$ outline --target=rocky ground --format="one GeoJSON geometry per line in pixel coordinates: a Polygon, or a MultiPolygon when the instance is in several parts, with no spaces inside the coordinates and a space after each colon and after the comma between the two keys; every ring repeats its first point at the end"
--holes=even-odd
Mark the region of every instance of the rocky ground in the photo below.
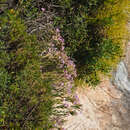
{"type": "Polygon", "coordinates": [[[89,88],[80,88],[77,92],[79,96],[80,102],[83,106],[81,112],[74,116],[67,117],[68,121],[64,124],[64,128],[67,130],[130,130],[130,113],[128,112],[130,109],[127,99],[116,87],[111,84],[109,80],[105,80],[94,90],[93,90],[89,88]]]}

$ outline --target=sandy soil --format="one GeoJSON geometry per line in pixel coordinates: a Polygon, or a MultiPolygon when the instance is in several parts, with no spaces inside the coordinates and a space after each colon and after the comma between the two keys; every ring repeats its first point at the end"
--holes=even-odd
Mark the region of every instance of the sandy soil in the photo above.
{"type": "Polygon", "coordinates": [[[79,95],[80,102],[82,105],[82,110],[78,114],[74,116],[70,116],[65,119],[69,120],[64,124],[63,128],[64,128],[67,130],[130,130],[130,109],[129,104],[130,104],[126,97],[113,85],[112,85],[108,79],[106,79],[94,90],[87,87],[78,89],[77,91],[78,97],[79,95]]]}

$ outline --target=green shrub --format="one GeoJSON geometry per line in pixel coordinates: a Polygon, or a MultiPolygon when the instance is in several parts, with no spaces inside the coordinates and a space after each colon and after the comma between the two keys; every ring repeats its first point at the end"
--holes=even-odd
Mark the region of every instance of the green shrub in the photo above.
{"type": "Polygon", "coordinates": [[[126,37],[125,36],[127,31],[126,30],[126,17],[125,8],[126,8],[128,4],[128,0],[105,0],[99,1],[101,0],[80,1],[76,1],[70,0],[66,1],[64,0],[64,1],[57,3],[61,6],[55,9],[58,15],[55,19],[55,26],[59,26],[61,28],[62,32],[62,36],[64,37],[66,45],[66,50],[69,56],[73,57],[77,66],[78,76],[80,78],[82,78],[88,82],[88,84],[95,85],[99,83],[101,74],[107,74],[112,70],[113,66],[115,67],[117,63],[118,63],[123,51],[124,45],[123,41],[126,37]]]}
{"type": "Polygon", "coordinates": [[[34,35],[28,35],[25,31],[25,27],[20,18],[18,18],[17,14],[14,10],[10,10],[6,15],[8,15],[1,18],[1,27],[2,31],[0,37],[1,35],[1,45],[2,53],[0,61],[1,76],[0,77],[1,83],[0,87],[1,91],[1,101],[0,108],[2,113],[0,116],[1,120],[0,122],[0,126],[5,125],[8,129],[15,128],[30,128],[35,127],[39,124],[39,120],[44,120],[41,125],[44,125],[48,127],[50,127],[49,116],[51,115],[52,111],[52,106],[54,103],[52,96],[51,89],[50,81],[46,80],[43,80],[41,69],[40,70],[42,63],[39,54],[39,44],[34,35]]]}

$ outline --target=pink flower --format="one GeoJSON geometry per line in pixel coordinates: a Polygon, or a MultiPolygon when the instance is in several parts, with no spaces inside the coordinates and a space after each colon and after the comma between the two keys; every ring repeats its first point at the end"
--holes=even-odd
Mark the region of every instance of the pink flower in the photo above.
{"type": "Polygon", "coordinates": [[[74,97],[76,102],[79,102],[79,98],[76,94],[74,97]]]}
{"type": "Polygon", "coordinates": [[[70,85],[69,87],[71,90],[72,86],[72,85],[70,85]]]}
{"type": "Polygon", "coordinates": [[[61,83],[61,86],[64,86],[64,83],[61,83]]]}
{"type": "Polygon", "coordinates": [[[51,48],[49,48],[49,54],[51,52],[51,48]]]}
{"type": "Polygon", "coordinates": [[[55,44],[51,43],[51,46],[54,47],[54,45],[55,44]]]}
{"type": "Polygon", "coordinates": [[[77,103],[78,105],[77,101],[74,101],[75,106],[77,103]]]}
{"type": "Polygon", "coordinates": [[[58,34],[60,32],[59,28],[57,28],[56,31],[58,34]]]}
{"type": "Polygon", "coordinates": [[[41,9],[44,13],[45,9],[45,8],[41,8],[41,9]]]}
{"type": "Polygon", "coordinates": [[[64,46],[62,46],[61,50],[63,51],[64,50],[64,46]]]}
{"type": "Polygon", "coordinates": [[[65,75],[67,72],[65,69],[64,71],[65,75]]]}
{"type": "Polygon", "coordinates": [[[65,62],[62,58],[61,60],[62,64],[65,64],[65,62]]]}
{"type": "Polygon", "coordinates": [[[70,106],[68,104],[64,104],[64,108],[65,106],[66,108],[70,106]]]}
{"type": "Polygon", "coordinates": [[[57,39],[63,43],[64,41],[65,40],[61,37],[60,37],[57,39]]]}
{"type": "Polygon", "coordinates": [[[66,77],[67,75],[67,79],[71,79],[71,75],[67,74],[66,77]]]}

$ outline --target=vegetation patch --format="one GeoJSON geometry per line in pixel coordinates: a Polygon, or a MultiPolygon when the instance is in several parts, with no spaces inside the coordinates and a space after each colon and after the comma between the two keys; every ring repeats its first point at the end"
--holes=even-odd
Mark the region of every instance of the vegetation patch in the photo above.
{"type": "MultiPolygon", "coordinates": [[[[60,35],[59,31],[52,26],[52,24],[45,21],[48,15],[40,10],[38,17],[30,17],[30,15],[18,12],[24,9],[28,10],[28,8],[22,6],[18,10],[11,9],[2,14],[0,20],[0,25],[1,29],[0,36],[0,72],[0,127],[8,129],[33,129],[35,128],[42,129],[59,128],[63,122],[66,115],[74,113],[76,109],[79,109],[79,104],[78,97],[73,93],[74,83],[74,78],[76,74],[75,66],[73,62],[66,54],[64,50],[64,46],[63,39],[60,35]],[[22,16],[26,19],[21,19],[22,16]],[[39,28],[36,26],[39,25],[39,28]]],[[[27,2],[26,6],[29,7],[31,3],[27,2]]]]}
{"type": "Polygon", "coordinates": [[[123,53],[125,42],[124,44],[124,40],[128,36],[127,33],[126,25],[127,21],[127,9],[129,1],[127,0],[104,0],[76,1],[70,0],[68,1],[59,1],[59,7],[55,9],[58,14],[58,15],[55,19],[55,26],[59,26],[61,28],[62,32],[62,36],[64,37],[65,41],[66,50],[68,54],[69,55],[73,58],[75,59],[75,63],[77,67],[78,74],[78,78],[84,79],[90,85],[97,85],[100,81],[100,75],[103,74],[108,74],[116,65],[119,61],[123,53]]]}
{"type": "Polygon", "coordinates": [[[65,117],[69,115],[74,115],[80,107],[79,99],[75,93],[75,81],[82,83],[95,86],[101,81],[101,75],[108,75],[120,60],[122,56],[125,44],[124,41],[127,37],[127,31],[126,27],[127,19],[127,6],[130,2],[127,0],[88,0],[84,1],[66,0],[41,0],[15,1],[15,6],[8,7],[7,5],[12,3],[10,1],[3,0],[2,2],[7,2],[6,7],[0,7],[0,128],[11,129],[23,129],[27,130],[32,129],[42,129],[47,130],[53,128],[60,129],[65,117]]]}

